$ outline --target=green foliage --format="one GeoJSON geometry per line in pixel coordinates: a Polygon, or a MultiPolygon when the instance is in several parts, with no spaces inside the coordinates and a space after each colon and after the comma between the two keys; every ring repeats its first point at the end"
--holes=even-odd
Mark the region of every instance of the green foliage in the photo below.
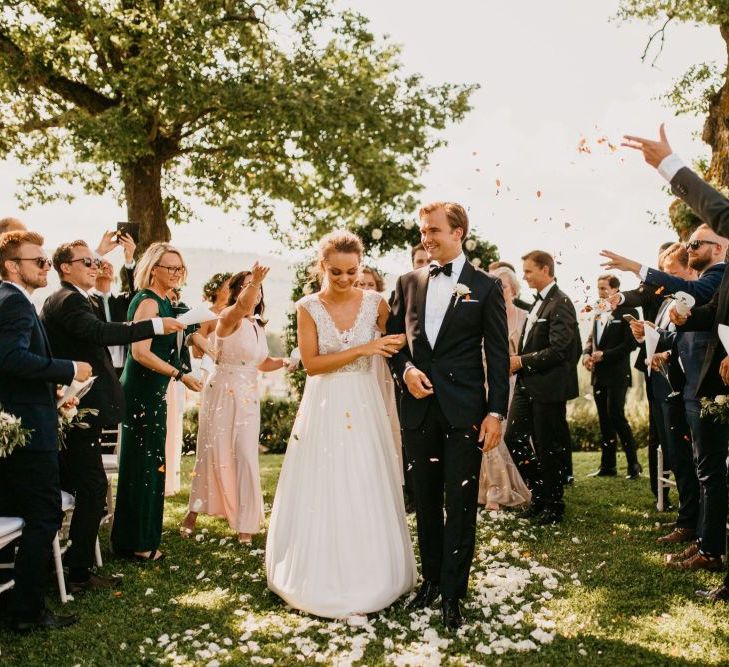
{"type": "MultiPolygon", "coordinates": [[[[582,398],[578,398],[568,404],[568,417],[573,451],[600,451],[602,438],[594,401],[582,398]]],[[[638,447],[647,447],[649,427],[647,402],[632,403],[629,399],[627,406],[626,415],[631,426],[638,447]]]]}
{"type": "Polygon", "coordinates": [[[712,98],[716,95],[724,80],[724,73],[717,64],[712,62],[691,65],[684,75],[675,81],[672,89],[662,96],[663,100],[673,107],[677,115],[684,114],[703,115],[708,114],[712,98]]]}
{"type": "Polygon", "coordinates": [[[712,23],[719,24],[729,22],[729,0],[621,0],[618,12],[618,18],[622,20],[629,20],[635,18],[649,20],[667,18],[683,22],[696,23],[712,23]]]}
{"type": "Polygon", "coordinates": [[[153,224],[157,235],[163,235],[166,216],[178,222],[188,217],[191,196],[225,210],[246,210],[242,219],[267,223],[275,237],[303,245],[333,227],[363,223],[384,228],[396,225],[414,210],[420,175],[433,151],[444,144],[437,132],[466,115],[474,86],[451,84],[432,86],[403,70],[398,46],[374,36],[363,16],[335,9],[333,0],[218,0],[149,2],[145,0],[92,0],[83,3],[18,0],[4,4],[0,19],[0,152],[34,168],[22,186],[26,204],[70,195],[58,186],[59,180],[79,184],[88,192],[119,191],[119,181],[123,179],[126,202],[147,216],[144,198],[159,206],[142,221],[142,238],[153,224]],[[292,214],[294,225],[286,225],[282,207],[292,214]]]}
{"type": "Polygon", "coordinates": [[[182,450],[184,454],[194,453],[196,450],[197,437],[199,424],[199,407],[196,405],[186,410],[183,416],[183,439],[182,450]]]}

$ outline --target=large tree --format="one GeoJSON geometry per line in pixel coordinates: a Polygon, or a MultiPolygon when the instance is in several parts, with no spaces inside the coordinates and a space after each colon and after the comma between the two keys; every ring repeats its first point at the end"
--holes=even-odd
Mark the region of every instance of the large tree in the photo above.
{"type": "MultiPolygon", "coordinates": [[[[711,147],[711,158],[708,165],[700,165],[705,177],[719,187],[729,187],[729,58],[721,63],[711,62],[693,63],[683,75],[677,79],[672,89],[664,96],[678,114],[687,113],[705,115],[701,139],[711,147]]],[[[620,0],[619,17],[624,20],[641,19],[654,23],[656,30],[649,36],[643,56],[644,61],[655,63],[667,42],[667,32],[673,22],[715,25],[729,55],[729,0],[620,0]]],[[[684,238],[701,222],[678,199],[671,206],[671,220],[678,233],[684,238]]]]}
{"type": "Polygon", "coordinates": [[[141,222],[141,246],[171,237],[167,221],[184,221],[190,214],[189,202],[192,195],[225,210],[243,207],[242,220],[267,222],[274,236],[303,242],[335,225],[388,225],[412,212],[420,176],[432,152],[442,143],[437,131],[464,116],[473,87],[461,85],[426,86],[418,75],[404,73],[397,45],[374,37],[362,15],[334,10],[334,0],[36,0],[5,0],[0,15],[0,156],[13,157],[32,169],[20,184],[19,195],[24,205],[69,196],[70,189],[59,187],[64,181],[79,184],[89,193],[115,192],[126,204],[129,220],[141,222]]]}

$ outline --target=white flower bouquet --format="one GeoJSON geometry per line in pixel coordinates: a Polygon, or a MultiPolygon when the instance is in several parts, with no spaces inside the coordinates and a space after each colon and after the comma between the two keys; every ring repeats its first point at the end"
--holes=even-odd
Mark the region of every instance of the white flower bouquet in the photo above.
{"type": "Polygon", "coordinates": [[[74,428],[88,429],[91,426],[83,420],[88,415],[95,416],[99,414],[99,410],[92,408],[83,408],[79,410],[76,406],[70,407],[60,407],[58,410],[58,441],[59,449],[65,448],[67,433],[74,428]]]}
{"type": "Polygon", "coordinates": [[[722,423],[729,424],[729,395],[718,395],[713,398],[707,398],[705,397],[700,399],[701,407],[701,417],[713,416],[715,421],[722,423]]]}
{"type": "Polygon", "coordinates": [[[29,441],[31,430],[23,427],[21,419],[0,409],[0,458],[8,457],[16,448],[25,446],[29,441]]]}

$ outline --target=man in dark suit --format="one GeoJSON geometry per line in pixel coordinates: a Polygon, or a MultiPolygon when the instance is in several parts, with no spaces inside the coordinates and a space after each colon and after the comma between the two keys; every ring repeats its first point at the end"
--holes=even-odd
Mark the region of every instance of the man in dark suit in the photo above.
{"type": "MultiPolygon", "coordinates": [[[[694,553],[685,552],[686,560],[679,561],[684,569],[712,569],[717,562],[716,555],[724,552],[726,539],[724,535],[727,512],[727,472],[726,459],[729,436],[729,427],[717,421],[702,418],[701,423],[704,450],[697,463],[704,507],[702,512],[701,545],[692,545],[694,553]]],[[[722,237],[729,237],[729,199],[712,187],[685,165],[678,155],[673,152],[661,124],[657,141],[626,135],[624,145],[642,151],[646,161],[668,181],[674,194],[684,200],[700,218],[722,237]]],[[[708,345],[696,395],[709,398],[729,394],[729,360],[717,334],[718,324],[729,324],[729,273],[725,271],[720,287],[706,306],[695,309],[685,328],[712,331],[714,335],[708,345]]],[[[729,601],[729,573],[722,584],[713,590],[701,592],[710,601],[729,601]]],[[[683,325],[683,318],[676,317],[675,310],[671,317],[676,324],[683,325]]]]}
{"type": "MultiPolygon", "coordinates": [[[[592,476],[617,476],[616,453],[618,436],[626,455],[629,479],[637,479],[642,471],[637,457],[635,440],[630,426],[625,416],[625,401],[627,390],[633,384],[630,363],[630,355],[637,345],[624,315],[638,319],[638,313],[636,309],[620,306],[614,310],[606,309],[597,313],[583,353],[583,364],[590,373],[602,436],[601,466],[592,476]]],[[[620,280],[611,273],[598,277],[597,286],[601,303],[607,304],[609,297],[619,291],[620,280]]]]}
{"type": "Polygon", "coordinates": [[[478,484],[482,452],[498,445],[508,402],[508,334],[505,305],[500,282],[471,265],[466,259],[461,247],[468,230],[468,215],[462,206],[454,203],[435,202],[419,210],[421,238],[432,264],[401,276],[397,282],[387,334],[406,334],[407,346],[392,358],[392,368],[404,384],[400,413],[403,439],[414,483],[418,537],[424,582],[410,607],[423,608],[442,596],[443,622],[447,628],[458,628],[462,623],[459,600],[466,595],[469,573],[475,546],[478,484]],[[483,364],[483,353],[487,360],[487,374],[483,364]],[[484,385],[488,376],[488,394],[484,385]]]}
{"type": "Polygon", "coordinates": [[[44,238],[32,232],[15,231],[0,235],[0,389],[0,404],[4,410],[20,418],[23,426],[31,430],[30,441],[25,447],[16,449],[6,458],[0,458],[0,516],[20,516],[25,522],[15,562],[14,575],[15,584],[11,606],[11,628],[23,632],[39,628],[63,627],[76,621],[76,616],[57,616],[45,608],[44,595],[53,542],[62,520],[57,440],[56,384],[71,384],[73,379],[84,381],[91,375],[91,367],[87,362],[54,359],[43,327],[30,300],[33,290],[47,285],[47,274],[51,264],[42,247],[44,238]]]}
{"type": "Polygon", "coordinates": [[[565,480],[565,447],[566,401],[578,396],[577,365],[582,351],[574,303],[557,286],[554,275],[554,259],[544,251],[532,251],[523,257],[524,279],[537,293],[519,342],[518,354],[511,357],[510,370],[517,375],[514,394],[510,408],[505,440],[514,461],[532,492],[532,504],[521,516],[535,519],[541,526],[560,522],[564,514],[563,487],[565,480]]]}
{"type": "MultiPolygon", "coordinates": [[[[128,290],[113,294],[111,290],[113,277],[113,266],[109,261],[102,259],[98,270],[94,287],[89,292],[93,308],[100,320],[104,322],[126,322],[129,304],[135,293],[134,282],[134,271],[135,265],[134,254],[136,246],[131,236],[127,235],[118,236],[118,244],[124,248],[124,264],[122,270],[128,290]]],[[[124,345],[109,346],[109,351],[118,376],[122,373],[126,357],[127,349],[124,345]]]]}
{"type": "Polygon", "coordinates": [[[98,410],[98,415],[86,415],[87,429],[71,429],[67,437],[66,448],[61,451],[61,485],[75,496],[76,502],[69,533],[71,544],[65,559],[69,572],[69,592],[74,593],[86,590],[107,588],[114,585],[115,581],[90,573],[94,560],[94,549],[100,521],[103,515],[106,496],[107,479],[103,466],[100,444],[102,425],[119,422],[122,412],[123,393],[108,349],[110,345],[123,345],[184,329],[183,325],[172,318],[157,318],[134,323],[102,322],[95,313],[88,297],[88,290],[94,285],[100,261],[82,240],[60,245],[53,256],[53,264],[61,280],[61,288],[48,297],[41,312],[41,319],[46,329],[53,352],[61,356],[73,355],[92,364],[97,377],[90,390],[81,400],[79,407],[98,410]]]}

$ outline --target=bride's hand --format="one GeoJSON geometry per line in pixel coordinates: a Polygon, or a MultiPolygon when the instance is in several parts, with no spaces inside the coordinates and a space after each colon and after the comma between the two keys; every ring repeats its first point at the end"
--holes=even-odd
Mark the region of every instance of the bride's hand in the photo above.
{"type": "Polygon", "coordinates": [[[392,357],[397,352],[402,348],[401,339],[402,335],[388,335],[374,340],[364,346],[364,351],[367,356],[378,355],[388,358],[392,357]]]}

